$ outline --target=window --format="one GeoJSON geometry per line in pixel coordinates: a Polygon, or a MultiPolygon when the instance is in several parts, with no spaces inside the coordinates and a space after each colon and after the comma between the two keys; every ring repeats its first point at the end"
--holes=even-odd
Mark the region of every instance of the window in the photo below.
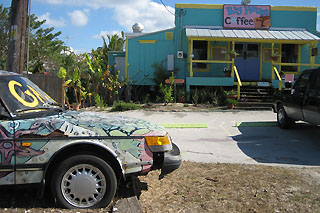
{"type": "Polygon", "coordinates": [[[299,78],[298,77],[297,82],[294,86],[294,89],[298,91],[304,91],[308,83],[310,75],[310,72],[306,72],[302,74],[301,74],[299,78]]]}
{"type": "Polygon", "coordinates": [[[235,49],[236,53],[240,54],[237,56],[239,57],[244,57],[244,44],[242,44],[236,43],[235,45],[235,49]]]}
{"type": "MultiPolygon", "coordinates": [[[[299,48],[298,45],[294,44],[282,44],[282,55],[281,62],[284,63],[298,63],[298,52],[299,48]]],[[[298,71],[298,67],[296,66],[282,66],[282,71],[287,72],[296,72],[298,71]]]]}
{"type": "Polygon", "coordinates": [[[166,40],[173,40],[173,32],[166,32],[165,35],[166,40]]]}
{"type": "MultiPolygon", "coordinates": [[[[193,44],[193,53],[194,57],[193,60],[207,60],[208,50],[208,42],[206,41],[194,41],[193,44]]],[[[207,68],[207,64],[205,63],[193,63],[193,69],[205,69],[207,68]]]]}
{"type": "Polygon", "coordinates": [[[226,47],[213,47],[212,50],[212,59],[214,60],[221,61],[225,61],[226,59],[226,47]]]}
{"type": "Polygon", "coordinates": [[[257,44],[247,44],[247,57],[250,58],[258,58],[259,56],[259,45],[257,44]]]}
{"type": "Polygon", "coordinates": [[[312,89],[320,91],[320,72],[318,71],[316,72],[315,70],[311,76],[310,89],[312,89]]]}

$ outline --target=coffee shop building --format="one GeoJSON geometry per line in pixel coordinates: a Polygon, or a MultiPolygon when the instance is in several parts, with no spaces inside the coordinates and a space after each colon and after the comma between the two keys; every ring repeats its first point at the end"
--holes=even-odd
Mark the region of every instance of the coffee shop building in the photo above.
{"type": "Polygon", "coordinates": [[[116,63],[117,59],[123,61],[124,65],[121,72],[123,76],[129,79],[135,85],[154,85],[153,79],[155,70],[155,64],[161,64],[169,73],[174,72],[175,79],[182,79],[188,92],[192,86],[235,87],[240,91],[242,85],[261,86],[276,88],[282,87],[284,76],[289,74],[296,76],[305,69],[320,67],[320,57],[318,53],[320,34],[317,30],[317,7],[309,7],[278,6],[262,5],[223,5],[201,4],[175,4],[175,28],[165,29],[157,32],[143,33],[141,25],[137,24],[133,27],[135,32],[126,34],[126,49],[124,53],[115,53],[110,55],[110,63],[116,63]]]}

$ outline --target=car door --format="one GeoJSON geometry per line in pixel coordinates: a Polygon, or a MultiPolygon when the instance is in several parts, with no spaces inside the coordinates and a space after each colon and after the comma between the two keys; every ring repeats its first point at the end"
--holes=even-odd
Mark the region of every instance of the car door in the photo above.
{"type": "Polygon", "coordinates": [[[0,156],[1,154],[0,161],[0,185],[10,185],[15,183],[15,178],[14,180],[15,174],[14,175],[15,164],[15,156],[14,135],[14,123],[10,118],[10,117],[3,104],[1,100],[0,103],[0,156]]]}
{"type": "Polygon", "coordinates": [[[320,124],[320,70],[315,70],[312,74],[310,78],[310,85],[306,93],[305,101],[305,105],[303,107],[303,113],[305,117],[305,121],[315,124],[320,124]]]}
{"type": "Polygon", "coordinates": [[[304,120],[304,117],[302,111],[302,107],[304,99],[304,95],[307,87],[311,72],[311,70],[305,70],[299,77],[294,85],[292,91],[291,89],[291,94],[284,95],[283,98],[283,102],[284,108],[286,112],[289,117],[295,120],[304,120]]]}

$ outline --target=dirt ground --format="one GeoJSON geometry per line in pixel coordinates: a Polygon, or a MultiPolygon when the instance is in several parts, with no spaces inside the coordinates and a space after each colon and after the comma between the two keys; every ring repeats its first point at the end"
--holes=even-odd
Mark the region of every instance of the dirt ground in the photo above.
{"type": "MultiPolygon", "coordinates": [[[[159,171],[155,171],[151,172],[146,176],[139,177],[139,181],[136,185],[139,199],[144,212],[229,212],[320,212],[320,168],[288,168],[257,165],[221,164],[209,164],[189,162],[184,161],[181,167],[161,180],[158,181],[159,171]]],[[[46,199],[40,199],[36,196],[37,192],[33,190],[9,189],[1,187],[0,192],[0,212],[23,212],[21,213],[33,212],[108,212],[108,209],[85,210],[68,210],[56,208],[53,202],[46,199]]]]}
{"type": "Polygon", "coordinates": [[[158,179],[159,172],[155,171],[143,177],[139,177],[140,183],[141,194],[139,198],[144,212],[320,212],[320,168],[289,168],[254,165],[220,164],[207,164],[188,162],[183,162],[182,166],[177,170],[160,181],[158,179]],[[148,190],[142,190],[146,187],[144,183],[148,183],[148,190]]]}
{"type": "MultiPolygon", "coordinates": [[[[163,180],[157,180],[161,171],[155,171],[151,172],[146,176],[140,176],[137,185],[138,197],[144,213],[163,212],[251,212],[320,212],[320,167],[296,168],[276,167],[257,165],[223,164],[209,164],[190,162],[184,161],[179,169],[168,175],[163,180]]],[[[0,212],[20,212],[24,213],[31,212],[109,212],[109,209],[83,210],[68,210],[56,208],[54,203],[47,199],[39,199],[35,190],[16,189],[0,187],[0,212]]],[[[199,111],[214,110],[216,109],[204,106],[196,107],[192,105],[174,104],[168,106],[158,105],[144,106],[143,110],[172,111],[199,111]]],[[[96,108],[88,110],[98,111],[102,110],[96,108]]]]}

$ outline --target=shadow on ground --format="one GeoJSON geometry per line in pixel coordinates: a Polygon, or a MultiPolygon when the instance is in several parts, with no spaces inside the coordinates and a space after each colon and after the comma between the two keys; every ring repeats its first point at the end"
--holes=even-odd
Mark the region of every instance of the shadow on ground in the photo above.
{"type": "Polygon", "coordinates": [[[19,209],[48,208],[55,208],[55,205],[49,197],[50,196],[45,196],[45,198],[40,198],[38,195],[39,192],[36,187],[16,186],[1,186],[0,193],[0,209],[6,209],[4,208],[10,209],[14,208],[14,209],[18,208],[19,209]]]}
{"type": "Polygon", "coordinates": [[[3,210],[11,212],[28,212],[25,210],[30,210],[30,212],[43,212],[47,211],[54,212],[107,212],[111,212],[114,205],[120,200],[134,196],[135,196],[132,180],[128,177],[128,181],[119,185],[113,204],[107,208],[97,209],[81,209],[83,210],[75,209],[70,210],[58,208],[54,201],[50,195],[50,192],[46,191],[43,197],[39,197],[39,192],[37,186],[33,185],[29,186],[1,186],[0,191],[0,212],[3,212],[3,210]]]}
{"type": "Polygon", "coordinates": [[[299,123],[290,129],[284,130],[277,127],[260,127],[256,125],[254,126],[239,126],[238,128],[241,134],[233,137],[233,140],[237,142],[238,146],[242,151],[246,155],[261,163],[287,164],[292,165],[320,166],[320,126],[312,126],[305,123],[299,123]]]}

